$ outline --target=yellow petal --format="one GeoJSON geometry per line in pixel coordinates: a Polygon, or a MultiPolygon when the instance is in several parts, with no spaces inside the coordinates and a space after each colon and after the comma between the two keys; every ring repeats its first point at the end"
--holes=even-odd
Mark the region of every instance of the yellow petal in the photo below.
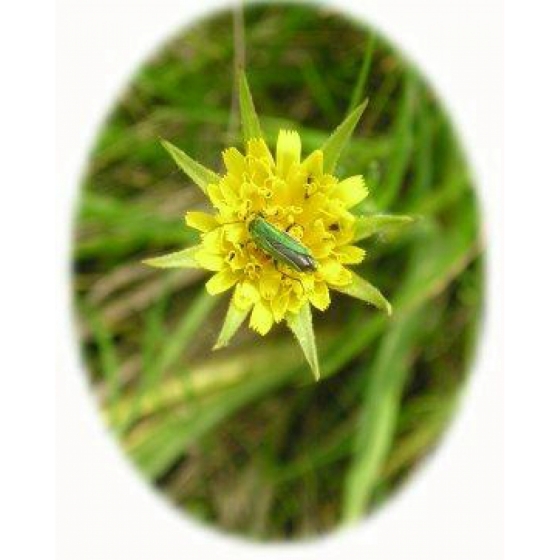
{"type": "Polygon", "coordinates": [[[300,310],[304,302],[304,300],[292,291],[289,298],[287,307],[289,312],[291,313],[295,313],[297,314],[300,310]]]}
{"type": "Polygon", "coordinates": [[[214,295],[221,293],[227,290],[236,283],[237,279],[237,275],[229,269],[225,269],[213,275],[206,283],[206,288],[209,294],[214,295]]]}
{"type": "Polygon", "coordinates": [[[277,323],[281,321],[284,317],[286,313],[288,305],[289,299],[289,294],[285,293],[281,295],[272,299],[270,303],[274,319],[277,323]]]}
{"type": "Polygon", "coordinates": [[[298,133],[295,131],[280,130],[277,142],[276,155],[277,171],[279,176],[284,177],[288,174],[293,164],[299,164],[301,153],[301,140],[298,133]]]}
{"type": "Polygon", "coordinates": [[[220,253],[222,252],[224,233],[224,228],[218,227],[206,233],[202,236],[202,245],[208,252],[213,253],[220,253]]]}
{"type": "Polygon", "coordinates": [[[368,196],[368,191],[365,185],[364,179],[361,175],[357,175],[348,178],[338,183],[331,191],[331,196],[341,201],[345,208],[351,208],[368,196]]]}
{"type": "Polygon", "coordinates": [[[247,234],[246,229],[243,223],[237,223],[233,224],[229,224],[223,228],[225,232],[224,234],[226,239],[230,242],[235,244],[240,243],[246,240],[247,234]]]}
{"type": "Polygon", "coordinates": [[[347,285],[351,282],[352,278],[351,272],[343,267],[342,265],[335,260],[331,259],[320,265],[320,276],[329,284],[337,286],[347,285]]]}
{"type": "Polygon", "coordinates": [[[356,246],[348,245],[340,247],[336,250],[336,254],[338,259],[340,263],[347,264],[358,264],[362,262],[365,256],[365,250],[356,246]]]}
{"type": "Polygon", "coordinates": [[[203,268],[212,271],[219,271],[223,268],[225,264],[223,255],[210,252],[204,249],[202,249],[195,254],[194,258],[197,263],[203,268]]]}
{"type": "Polygon", "coordinates": [[[319,176],[323,175],[323,152],[320,150],[314,150],[302,163],[302,165],[309,174],[315,176],[319,176]]]}
{"type": "Polygon", "coordinates": [[[245,158],[241,152],[235,148],[229,148],[224,151],[222,155],[224,163],[228,172],[232,174],[237,177],[241,177],[245,169],[245,158]]]}
{"type": "Polygon", "coordinates": [[[207,187],[207,194],[210,200],[215,207],[217,207],[224,202],[223,194],[222,194],[220,186],[217,184],[209,184],[207,187]]]}
{"type": "Polygon", "coordinates": [[[244,282],[237,285],[234,294],[234,300],[235,304],[238,308],[243,310],[247,309],[259,300],[259,295],[258,291],[255,286],[248,282],[244,282]]]}
{"type": "Polygon", "coordinates": [[[304,291],[309,291],[313,289],[315,284],[315,279],[314,275],[310,274],[302,274],[298,276],[300,280],[302,285],[303,285],[304,291]]]}
{"type": "Polygon", "coordinates": [[[231,206],[235,206],[238,202],[238,188],[240,180],[230,175],[226,175],[226,177],[220,181],[219,187],[220,187],[222,198],[225,204],[231,206]]]}
{"type": "Polygon", "coordinates": [[[322,259],[328,257],[335,246],[335,243],[332,241],[323,241],[322,243],[315,245],[311,245],[311,249],[313,256],[317,259],[322,259]]]}
{"type": "Polygon", "coordinates": [[[207,232],[215,228],[218,224],[215,217],[207,213],[203,212],[193,211],[188,211],[185,216],[185,221],[188,226],[193,228],[199,231],[207,232]]]}
{"type": "Polygon", "coordinates": [[[273,158],[268,147],[263,139],[252,139],[247,142],[247,154],[253,157],[258,160],[264,160],[264,162],[270,166],[274,163],[273,158]]]}
{"type": "MultiPolygon", "coordinates": [[[[327,207],[329,200],[323,192],[317,192],[307,200],[306,211],[309,216],[318,217],[323,217],[323,214],[327,214],[327,207]]],[[[333,215],[333,220],[335,217],[333,215]]]]}
{"type": "Polygon", "coordinates": [[[278,271],[274,271],[269,273],[262,273],[260,280],[259,287],[262,297],[267,300],[272,300],[276,295],[280,286],[281,279],[281,275],[278,271]]]}
{"type": "Polygon", "coordinates": [[[225,259],[232,271],[240,271],[244,269],[247,263],[247,260],[244,254],[238,249],[232,249],[225,255],[225,259]]]}
{"type": "Polygon", "coordinates": [[[251,157],[248,157],[248,163],[246,171],[251,178],[253,182],[259,185],[258,190],[260,191],[263,187],[271,172],[271,166],[260,160],[255,159],[251,157]]]}
{"type": "Polygon", "coordinates": [[[269,308],[262,301],[258,301],[255,305],[251,314],[250,323],[250,327],[261,335],[266,335],[273,325],[273,315],[269,308]]]}
{"type": "Polygon", "coordinates": [[[330,300],[329,291],[326,282],[316,282],[314,290],[309,293],[309,299],[313,306],[322,311],[326,310],[330,304],[330,300]]]}

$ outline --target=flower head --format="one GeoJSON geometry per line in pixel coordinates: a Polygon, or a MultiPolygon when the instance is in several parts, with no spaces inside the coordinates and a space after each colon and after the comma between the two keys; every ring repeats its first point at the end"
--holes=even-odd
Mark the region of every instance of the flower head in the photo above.
{"type": "Polygon", "coordinates": [[[297,132],[281,130],[278,135],[275,153],[271,153],[263,137],[246,80],[243,74],[240,79],[240,107],[245,139],[243,152],[231,146],[222,153],[226,172],[219,175],[207,169],[168,142],[162,142],[181,169],[206,193],[212,207],[210,212],[190,211],[186,213],[186,225],[200,232],[200,243],[188,249],[146,261],[149,265],[161,267],[193,267],[213,272],[205,287],[212,296],[233,289],[228,312],[216,347],[225,346],[248,316],[250,327],[263,336],[268,333],[273,325],[285,320],[295,335],[317,378],[319,369],[311,320],[311,306],[323,312],[330,304],[330,290],[336,290],[373,304],[390,314],[391,306],[379,291],[349,268],[362,262],[366,252],[354,243],[389,225],[410,221],[404,216],[355,216],[352,211],[368,194],[363,177],[358,175],[340,179],[333,174],[337,159],[363,112],[366,102],[351,112],[322,147],[302,159],[301,139],[297,132]]]}
{"type": "Polygon", "coordinates": [[[188,212],[186,216],[187,225],[201,231],[201,247],[193,256],[200,267],[215,272],[206,285],[209,292],[214,295],[234,287],[233,301],[238,310],[250,310],[250,326],[261,335],[266,334],[274,323],[279,323],[289,314],[297,314],[307,301],[323,312],[330,304],[329,288],[348,286],[353,280],[347,265],[358,264],[364,259],[365,251],[353,244],[356,217],[350,210],[368,195],[363,178],[357,175],[340,181],[323,169],[323,151],[317,149],[305,159],[301,159],[301,141],[297,132],[280,131],[274,158],[263,139],[251,139],[246,144],[245,155],[235,148],[228,148],[223,154],[226,172],[217,183],[208,185],[207,194],[216,213],[188,212]],[[285,232],[309,250],[316,264],[315,269],[301,272],[277,260],[258,245],[249,226],[259,216],[278,230],[285,232]]]}

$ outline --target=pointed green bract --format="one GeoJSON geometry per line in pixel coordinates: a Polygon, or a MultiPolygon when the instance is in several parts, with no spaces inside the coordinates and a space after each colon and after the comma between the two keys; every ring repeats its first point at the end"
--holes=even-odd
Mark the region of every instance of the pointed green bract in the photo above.
{"type": "Polygon", "coordinates": [[[354,110],[353,110],[335,130],[321,148],[324,156],[324,169],[325,173],[332,173],[335,167],[341,153],[351,136],[369,101],[366,99],[354,110]]]}
{"type": "Polygon", "coordinates": [[[213,348],[214,350],[222,348],[228,345],[230,340],[236,333],[248,315],[250,309],[241,310],[236,307],[232,298],[230,302],[226,316],[216,343],[213,348]]]}
{"type": "Polygon", "coordinates": [[[263,137],[258,116],[256,112],[251,94],[245,72],[241,71],[239,73],[239,104],[244,140],[247,142],[252,139],[261,138],[263,137]]]}
{"type": "Polygon", "coordinates": [[[143,263],[156,268],[201,268],[194,258],[195,253],[200,250],[200,246],[199,245],[191,247],[184,250],[157,257],[144,260],[143,263]]]}
{"type": "Polygon", "coordinates": [[[319,365],[315,340],[313,329],[311,309],[309,303],[305,303],[297,314],[292,314],[287,316],[287,324],[294,334],[303,351],[304,355],[310,366],[316,381],[320,379],[319,365]]]}
{"type": "Polygon", "coordinates": [[[354,241],[364,240],[372,235],[389,231],[396,232],[415,221],[413,217],[402,215],[377,214],[369,216],[358,216],[355,225],[354,241]]]}
{"type": "Polygon", "coordinates": [[[353,272],[352,273],[352,282],[346,286],[332,286],[332,288],[340,292],[355,298],[360,299],[375,306],[384,311],[389,315],[392,315],[392,306],[379,290],[362,277],[353,272]]]}
{"type": "Polygon", "coordinates": [[[206,195],[207,184],[218,183],[220,178],[217,174],[196,161],[171,143],[165,140],[161,140],[162,145],[166,149],[180,169],[196,184],[200,187],[206,195]]]}

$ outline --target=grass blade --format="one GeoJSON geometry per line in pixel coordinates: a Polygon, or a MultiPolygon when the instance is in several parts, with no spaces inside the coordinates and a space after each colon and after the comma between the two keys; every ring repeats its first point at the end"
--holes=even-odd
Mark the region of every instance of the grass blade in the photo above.
{"type": "Polygon", "coordinates": [[[186,311],[182,320],[175,326],[160,353],[158,361],[158,368],[162,372],[170,368],[183,354],[190,341],[201,326],[211,311],[220,299],[208,294],[203,287],[196,298],[186,311]]]}
{"type": "Polygon", "coordinates": [[[121,393],[119,375],[118,377],[119,363],[116,347],[111,330],[105,324],[102,316],[88,305],[82,316],[86,317],[93,334],[99,353],[99,361],[100,371],[104,379],[106,390],[106,398],[107,408],[109,412],[108,418],[111,426],[115,426],[118,422],[115,413],[115,406],[119,401],[121,393]]]}
{"type": "MultiPolygon", "coordinates": [[[[198,406],[194,414],[182,419],[173,418],[174,425],[158,425],[152,434],[135,443],[131,442],[128,446],[134,458],[145,473],[152,477],[160,476],[176,459],[190,443],[206,434],[242,407],[264,397],[295,377],[295,373],[288,350],[282,346],[277,357],[267,357],[264,363],[258,360],[252,365],[247,365],[246,360],[233,364],[230,359],[224,366],[233,367],[233,372],[223,372],[228,380],[232,375],[240,381],[228,389],[219,391],[210,401],[199,402],[208,410],[197,420],[198,406]],[[272,361],[279,364],[285,359],[289,362],[274,370],[271,375],[259,375],[248,377],[251,372],[259,373],[272,361]]],[[[382,315],[377,315],[365,327],[361,321],[347,333],[347,345],[335,344],[324,360],[323,367],[327,376],[336,372],[367,347],[381,334],[386,323],[382,315]]],[[[423,282],[417,285],[415,281],[415,297],[410,297],[409,289],[403,299],[401,313],[408,315],[417,309],[419,304],[424,302],[434,295],[433,285],[423,282]]],[[[452,281],[463,269],[455,263],[444,262],[438,276],[445,279],[446,284],[452,281]]],[[[202,377],[215,377],[218,369],[214,366],[201,373],[202,377]]],[[[177,391],[170,387],[174,402],[177,391]]],[[[466,256],[462,259],[464,267],[468,261],[466,256]]],[[[171,402],[166,407],[171,408],[171,402]]]]}
{"type": "Polygon", "coordinates": [[[338,112],[337,107],[331,92],[325,82],[325,74],[320,72],[317,68],[315,61],[311,58],[307,58],[301,65],[302,76],[305,81],[314,101],[329,120],[335,122],[338,118],[338,112]]]}
{"type": "Polygon", "coordinates": [[[195,404],[187,413],[180,416],[176,414],[171,414],[163,425],[159,424],[156,432],[138,442],[133,443],[128,447],[132,457],[146,475],[152,479],[162,475],[185,450],[192,443],[202,437],[236,411],[245,405],[264,395],[278,387],[293,370],[275,370],[269,375],[262,375],[246,380],[241,384],[232,387],[219,392],[200,404],[195,404]]]}
{"type": "Polygon", "coordinates": [[[382,341],[371,369],[360,421],[355,438],[355,451],[346,477],[343,507],[343,521],[348,522],[357,520],[366,512],[373,491],[378,482],[382,467],[392,444],[399,410],[402,393],[409,369],[409,363],[413,350],[414,334],[419,322],[420,314],[405,315],[392,325],[382,341]]]}
{"type": "Polygon", "coordinates": [[[412,126],[414,114],[414,102],[417,92],[417,84],[415,78],[409,70],[404,85],[404,89],[400,99],[393,133],[394,141],[393,148],[387,164],[387,172],[379,188],[378,207],[382,209],[389,208],[399,193],[402,186],[414,147],[412,126]]]}
{"type": "Polygon", "coordinates": [[[165,314],[170,297],[169,282],[169,277],[164,284],[159,299],[144,315],[144,327],[142,333],[142,368],[139,378],[138,387],[130,397],[131,403],[125,412],[122,397],[119,404],[123,414],[117,416],[123,419],[122,428],[124,432],[139,417],[145,395],[161,382],[160,371],[157,366],[157,353],[166,337],[165,326],[165,314]]]}
{"type": "Polygon", "coordinates": [[[358,104],[359,100],[363,98],[365,85],[370,69],[374,49],[375,39],[373,35],[370,35],[366,45],[361,67],[352,94],[348,110],[350,114],[358,104]]]}

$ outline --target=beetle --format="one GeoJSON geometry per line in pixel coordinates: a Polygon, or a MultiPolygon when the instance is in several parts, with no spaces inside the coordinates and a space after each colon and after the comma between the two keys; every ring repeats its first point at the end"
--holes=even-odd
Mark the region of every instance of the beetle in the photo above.
{"type": "Polygon", "coordinates": [[[299,272],[317,271],[317,264],[308,248],[298,241],[288,233],[279,229],[270,223],[262,215],[258,215],[248,223],[248,229],[253,240],[258,247],[270,256],[277,262],[284,264],[299,272]]]}

